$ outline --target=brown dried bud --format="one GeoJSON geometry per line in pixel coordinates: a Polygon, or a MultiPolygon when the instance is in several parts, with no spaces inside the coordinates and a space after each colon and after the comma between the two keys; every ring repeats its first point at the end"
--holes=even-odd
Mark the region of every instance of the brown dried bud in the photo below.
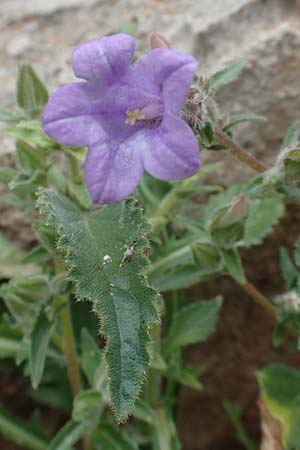
{"type": "Polygon", "coordinates": [[[149,39],[150,41],[150,46],[151,50],[158,48],[169,48],[170,50],[171,46],[169,42],[168,42],[166,38],[165,38],[160,34],[156,32],[152,32],[150,35],[149,39]]]}

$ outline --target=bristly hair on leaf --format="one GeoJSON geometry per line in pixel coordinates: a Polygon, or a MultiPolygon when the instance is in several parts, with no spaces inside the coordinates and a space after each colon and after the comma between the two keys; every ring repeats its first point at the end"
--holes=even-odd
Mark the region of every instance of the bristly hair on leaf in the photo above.
{"type": "Polygon", "coordinates": [[[149,245],[146,236],[149,231],[149,227],[140,209],[134,200],[130,199],[124,202],[107,206],[90,211],[82,211],[66,197],[51,190],[40,190],[37,205],[41,213],[47,220],[49,226],[55,229],[58,235],[57,247],[63,256],[67,267],[70,279],[75,283],[75,293],[79,300],[89,300],[92,304],[93,310],[101,320],[101,333],[106,337],[106,358],[113,410],[118,422],[124,422],[132,411],[142,385],[149,362],[148,348],[150,341],[149,329],[159,318],[154,304],[158,294],[148,284],[146,278],[143,274],[149,263],[144,252],[149,245]]]}

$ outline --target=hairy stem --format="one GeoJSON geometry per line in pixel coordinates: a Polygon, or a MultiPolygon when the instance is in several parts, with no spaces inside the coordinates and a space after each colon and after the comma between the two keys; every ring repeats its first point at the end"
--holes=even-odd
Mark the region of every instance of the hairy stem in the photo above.
{"type": "Polygon", "coordinates": [[[225,133],[219,128],[215,126],[214,129],[215,136],[216,136],[220,143],[222,143],[233,155],[246,164],[251,168],[257,172],[262,173],[268,169],[266,165],[258,160],[250,154],[236,142],[233,140],[225,133]]]}
{"type": "Polygon", "coordinates": [[[254,287],[251,283],[247,281],[246,283],[240,285],[243,289],[255,302],[261,306],[270,314],[274,317],[275,316],[276,318],[276,309],[266,297],[254,287]]]}
{"type": "Polygon", "coordinates": [[[69,304],[67,304],[65,308],[62,309],[60,316],[63,334],[63,343],[64,341],[63,349],[66,361],[68,372],[69,377],[71,384],[74,397],[80,392],[81,388],[81,382],[77,360],[72,323],[71,314],[69,304]]]}

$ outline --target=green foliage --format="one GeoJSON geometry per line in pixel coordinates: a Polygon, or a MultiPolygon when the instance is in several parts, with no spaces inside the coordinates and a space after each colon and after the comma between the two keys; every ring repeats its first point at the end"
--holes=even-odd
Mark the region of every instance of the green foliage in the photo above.
{"type": "Polygon", "coordinates": [[[228,249],[223,252],[223,256],[225,265],[225,267],[230,275],[240,284],[243,285],[246,281],[246,279],[242,263],[239,255],[236,249],[228,249]]]}
{"type": "Polygon", "coordinates": [[[93,438],[93,444],[96,450],[137,450],[137,445],[124,435],[121,430],[117,428],[110,424],[101,424],[101,428],[94,433],[93,438]]]}
{"type": "Polygon", "coordinates": [[[218,319],[221,305],[221,299],[219,298],[205,302],[195,302],[183,307],[175,314],[170,326],[169,331],[164,343],[164,353],[169,354],[178,348],[191,344],[204,341],[215,329],[216,323],[218,319]]]}
{"type": "Polygon", "coordinates": [[[237,440],[244,446],[246,450],[257,450],[258,448],[254,442],[248,437],[242,423],[242,411],[240,405],[227,402],[224,402],[224,407],[234,428],[235,428],[237,440]]]}
{"type": "Polygon", "coordinates": [[[273,364],[260,371],[257,376],[261,388],[263,399],[272,416],[279,420],[283,426],[283,444],[286,450],[298,450],[300,447],[300,430],[299,426],[300,416],[300,370],[290,368],[277,364],[273,364]]]}
{"type": "Polygon", "coordinates": [[[31,380],[33,388],[37,388],[42,378],[46,357],[46,353],[51,337],[53,330],[53,323],[51,323],[42,309],[35,320],[30,336],[29,357],[29,367],[31,376],[31,380]]]}
{"type": "Polygon", "coordinates": [[[5,411],[1,407],[0,412],[0,431],[3,436],[28,450],[48,450],[47,442],[46,438],[38,434],[28,427],[23,424],[19,421],[12,417],[5,411]]]}
{"type": "Polygon", "coordinates": [[[237,125],[242,123],[253,122],[266,122],[266,120],[264,117],[253,114],[237,114],[239,115],[235,115],[231,116],[223,127],[223,131],[227,133],[230,130],[237,125]]]}
{"type": "Polygon", "coordinates": [[[235,61],[229,65],[225,68],[215,73],[211,78],[208,91],[210,93],[216,93],[222,88],[228,84],[236,80],[239,76],[245,67],[246,61],[242,60],[238,60],[240,61],[235,61]]]}
{"type": "Polygon", "coordinates": [[[50,225],[56,230],[59,236],[58,248],[64,256],[70,277],[76,285],[76,292],[79,299],[91,301],[95,312],[101,320],[101,331],[107,339],[106,357],[110,382],[113,409],[119,421],[124,421],[131,412],[141,388],[149,360],[148,353],[149,338],[148,329],[157,319],[154,303],[156,294],[147,284],[142,272],[147,267],[147,261],[143,254],[148,245],[146,237],[148,227],[139,208],[134,201],[130,200],[124,204],[117,204],[89,212],[83,212],[67,198],[52,191],[42,191],[39,196],[38,206],[50,225]],[[132,255],[125,255],[132,247],[132,255]]]}
{"type": "Polygon", "coordinates": [[[74,444],[80,440],[83,436],[90,429],[85,423],[81,422],[76,422],[70,419],[59,431],[51,441],[49,447],[47,447],[47,450],[70,450],[74,444]]]}
{"type": "Polygon", "coordinates": [[[299,143],[300,139],[300,122],[294,122],[288,130],[285,136],[283,141],[282,148],[289,148],[299,143]]]}
{"type": "Polygon", "coordinates": [[[273,194],[272,197],[264,197],[252,200],[250,209],[249,216],[246,222],[245,235],[244,242],[246,247],[248,247],[261,244],[264,238],[271,233],[273,228],[278,222],[283,215],[285,211],[282,197],[278,195],[273,194]]]}
{"type": "Polygon", "coordinates": [[[17,101],[19,106],[25,111],[29,118],[34,118],[39,117],[42,111],[48,100],[48,94],[47,90],[31,66],[27,65],[22,65],[19,69],[19,74],[17,82],[17,101]]]}

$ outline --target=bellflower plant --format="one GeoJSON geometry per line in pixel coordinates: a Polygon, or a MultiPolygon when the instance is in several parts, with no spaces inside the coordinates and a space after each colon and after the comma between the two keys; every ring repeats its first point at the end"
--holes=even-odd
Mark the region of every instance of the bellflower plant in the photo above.
{"type": "Polygon", "coordinates": [[[51,98],[43,115],[43,128],[49,136],[60,143],[71,146],[87,146],[89,150],[85,164],[85,175],[88,188],[93,202],[100,204],[120,201],[134,191],[142,177],[144,171],[161,180],[175,181],[190,177],[198,171],[200,163],[198,143],[192,130],[180,117],[180,112],[186,102],[191,84],[197,68],[197,62],[193,57],[167,48],[158,48],[150,51],[148,55],[135,63],[132,63],[135,47],[135,41],[130,35],[118,34],[89,42],[78,47],[73,53],[72,62],[74,72],[77,77],[84,79],[88,82],[67,85],[58,90],[51,98]]]}
{"type": "MultiPolygon", "coordinates": [[[[238,77],[245,63],[238,60],[207,78],[195,77],[197,63],[193,57],[173,50],[163,36],[153,33],[150,37],[151,51],[143,58],[133,62],[135,40],[127,34],[116,34],[83,44],[74,51],[72,62],[75,75],[84,81],[63,86],[49,99],[47,90],[31,66],[21,66],[17,84],[17,112],[0,111],[0,119],[7,122],[6,134],[16,138],[14,166],[0,167],[0,180],[8,192],[1,200],[31,219],[35,238],[25,242],[26,253],[0,233],[0,358],[11,360],[0,365],[12,371],[15,364],[14,380],[23,375],[31,381],[30,399],[18,389],[28,411],[37,411],[41,403],[41,421],[34,413],[28,424],[13,418],[15,402],[3,401],[10,411],[0,407],[0,433],[26,450],[105,450],[112,448],[131,450],[178,450],[188,447],[188,442],[181,444],[177,426],[180,388],[201,390],[199,378],[204,367],[187,364],[183,352],[188,345],[199,344],[192,352],[201,352],[203,343],[216,329],[222,306],[220,277],[229,276],[246,294],[265,312],[267,326],[274,319],[273,345],[278,347],[289,333],[299,346],[300,326],[300,241],[296,242],[293,254],[290,249],[281,248],[280,263],[286,290],[272,302],[253,285],[240,257],[240,250],[261,244],[284,214],[284,199],[295,202],[300,200],[300,125],[296,122],[285,135],[276,163],[270,168],[249,153],[235,140],[235,127],[242,122],[262,121],[261,117],[250,114],[226,115],[220,112],[216,97],[221,88],[238,77]],[[226,186],[218,171],[219,164],[207,164],[200,172],[199,143],[203,152],[215,151],[214,157],[221,159],[226,150],[241,163],[255,172],[254,178],[238,185],[226,186]],[[193,298],[208,290],[196,290],[209,280],[216,296],[210,299],[193,298]],[[49,417],[55,417],[55,423],[46,428],[53,431],[51,436],[37,426],[46,422],[49,417]],[[85,158],[85,181],[80,165],[85,158]],[[213,184],[203,174],[213,173],[213,184]],[[90,201],[89,194],[94,203],[106,204],[96,208],[90,201]],[[139,184],[134,198],[127,198],[139,184]],[[189,288],[196,285],[192,299],[189,288]]],[[[260,386],[260,403],[282,428],[282,449],[300,450],[299,409],[295,402],[300,390],[300,371],[276,364],[261,370],[259,363],[255,368],[260,386]]],[[[239,406],[226,403],[226,410],[237,432],[237,438],[249,450],[260,447],[247,436],[241,424],[239,406]]],[[[220,364],[219,352],[207,366],[204,390],[220,364]]],[[[199,418],[191,407],[191,413],[201,429],[206,423],[199,407],[199,418]]],[[[261,273],[274,250],[267,249],[267,259],[259,267],[261,273]]],[[[249,321],[255,339],[260,339],[253,321],[249,321]]],[[[248,308],[242,301],[236,303],[236,308],[248,308]]],[[[222,374],[234,380],[236,372],[222,374]]],[[[200,392],[196,402],[201,404],[203,398],[200,392]]],[[[238,321],[241,313],[229,320],[238,321]]],[[[261,429],[268,430],[268,422],[261,429]]]]}

